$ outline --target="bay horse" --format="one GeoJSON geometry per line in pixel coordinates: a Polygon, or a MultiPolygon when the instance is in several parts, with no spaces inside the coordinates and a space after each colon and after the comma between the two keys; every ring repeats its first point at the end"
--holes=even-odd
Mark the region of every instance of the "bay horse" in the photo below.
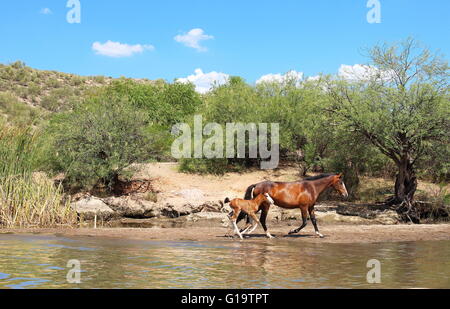
{"type": "Polygon", "coordinates": [[[242,239],[243,239],[242,233],[245,234],[251,227],[252,229],[250,233],[254,231],[258,225],[261,225],[264,229],[268,238],[274,238],[263,226],[258,218],[257,219],[256,213],[260,208],[262,204],[273,204],[274,202],[271,198],[268,193],[260,194],[251,200],[246,200],[237,198],[230,201],[227,197],[224,202],[225,204],[230,203],[230,207],[234,210],[228,215],[233,225],[235,233],[242,239]],[[240,232],[237,226],[237,220],[241,212],[246,213],[253,222],[253,226],[248,226],[243,233],[240,232]]]}
{"type": "MultiPolygon", "coordinates": [[[[268,193],[273,200],[275,205],[285,209],[293,209],[300,208],[303,222],[299,228],[290,231],[289,235],[299,233],[307,224],[308,213],[315,229],[316,235],[321,238],[325,237],[319,231],[315,215],[314,208],[316,202],[320,194],[328,188],[332,187],[344,197],[347,198],[348,194],[346,187],[342,179],[343,174],[323,174],[318,176],[310,177],[294,182],[275,182],[267,181],[252,185],[246,190],[245,199],[248,200],[258,195],[268,193]]],[[[266,221],[268,212],[270,208],[271,204],[263,203],[258,211],[262,211],[260,222],[266,232],[267,230],[266,221]]],[[[237,222],[246,217],[243,215],[238,218],[237,222]]]]}

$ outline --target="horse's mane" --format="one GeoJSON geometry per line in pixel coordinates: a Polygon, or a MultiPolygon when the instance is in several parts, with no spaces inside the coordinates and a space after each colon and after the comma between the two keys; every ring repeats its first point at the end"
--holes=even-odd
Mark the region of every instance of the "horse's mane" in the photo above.
{"type": "Polygon", "coordinates": [[[322,179],[330,176],[334,176],[338,174],[329,173],[325,173],[327,174],[316,175],[318,176],[307,177],[302,180],[306,181],[310,181],[322,179]]]}

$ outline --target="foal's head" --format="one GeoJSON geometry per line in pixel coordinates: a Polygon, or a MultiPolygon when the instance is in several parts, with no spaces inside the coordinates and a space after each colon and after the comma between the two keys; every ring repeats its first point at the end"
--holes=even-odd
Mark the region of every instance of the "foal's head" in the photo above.
{"type": "Polygon", "coordinates": [[[346,187],[342,179],[343,179],[343,174],[341,174],[333,176],[332,183],[332,185],[336,191],[338,191],[343,197],[347,198],[349,195],[347,191],[346,187]]]}
{"type": "Polygon", "coordinates": [[[271,204],[274,204],[274,201],[267,192],[266,194],[265,192],[264,196],[267,202],[271,204]]]}
{"type": "Polygon", "coordinates": [[[265,194],[259,194],[255,199],[256,202],[260,205],[265,202],[270,204],[274,204],[274,200],[272,199],[268,193],[263,193],[265,194]]]}

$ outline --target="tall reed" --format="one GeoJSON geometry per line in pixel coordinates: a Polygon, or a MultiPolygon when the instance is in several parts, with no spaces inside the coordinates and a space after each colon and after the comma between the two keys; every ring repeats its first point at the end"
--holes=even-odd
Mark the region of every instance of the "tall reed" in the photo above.
{"type": "Polygon", "coordinates": [[[71,209],[69,200],[65,198],[62,188],[57,186],[43,174],[35,172],[38,157],[37,134],[30,129],[15,128],[0,124],[0,227],[12,228],[17,227],[23,228],[32,227],[54,227],[60,225],[73,225],[76,221],[76,213],[71,209]]]}

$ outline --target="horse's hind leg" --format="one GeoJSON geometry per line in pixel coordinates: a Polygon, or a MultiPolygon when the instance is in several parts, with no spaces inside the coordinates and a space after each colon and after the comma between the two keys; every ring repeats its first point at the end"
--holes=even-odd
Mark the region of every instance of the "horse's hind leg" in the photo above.
{"type": "MultiPolygon", "coordinates": [[[[252,231],[257,228],[257,224],[260,224],[262,228],[263,228],[266,233],[266,235],[269,239],[273,239],[274,238],[270,233],[265,225],[263,225],[261,221],[257,218],[256,214],[252,213],[250,215],[256,224],[255,225],[252,231]]],[[[264,210],[263,213],[264,215],[264,210]]]]}
{"type": "Polygon", "coordinates": [[[314,208],[310,208],[309,211],[310,217],[313,225],[315,229],[316,235],[320,237],[320,238],[324,238],[324,234],[323,236],[319,231],[317,224],[317,221],[315,215],[314,208]]]}
{"type": "Polygon", "coordinates": [[[297,229],[290,231],[289,234],[290,235],[299,233],[303,228],[307,226],[307,218],[308,214],[306,209],[305,208],[301,208],[302,218],[303,222],[301,226],[297,229]]]}
{"type": "Polygon", "coordinates": [[[243,234],[250,234],[254,231],[252,230],[254,229],[250,230],[254,224],[253,225],[253,220],[249,217],[248,223],[247,224],[244,229],[243,228],[240,232],[243,234]]]}
{"type": "Polygon", "coordinates": [[[241,233],[245,233],[244,231],[248,230],[252,225],[251,218],[245,212],[241,212],[241,213],[237,219],[237,223],[238,223],[245,218],[246,218],[246,224],[245,228],[240,230],[241,233]]]}
{"type": "Polygon", "coordinates": [[[252,223],[251,228],[248,232],[247,234],[249,235],[253,233],[256,229],[258,225],[258,222],[255,222],[252,218],[252,223]]]}

